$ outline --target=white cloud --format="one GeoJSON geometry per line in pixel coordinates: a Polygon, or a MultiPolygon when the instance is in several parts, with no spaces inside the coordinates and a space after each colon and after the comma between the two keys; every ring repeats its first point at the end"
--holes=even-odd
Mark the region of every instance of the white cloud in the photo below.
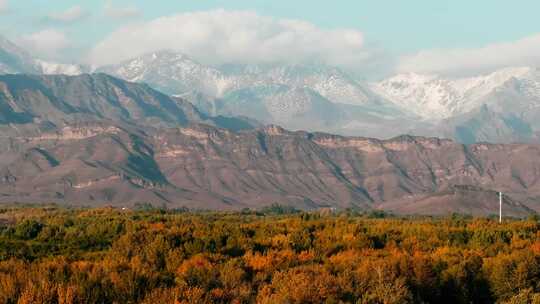
{"type": "Polygon", "coordinates": [[[480,48],[456,49],[424,50],[412,55],[402,57],[397,67],[397,72],[437,73],[456,74],[471,74],[488,71],[509,66],[540,66],[540,33],[517,41],[492,44],[480,48]]]}
{"type": "Polygon", "coordinates": [[[55,22],[70,23],[72,23],[80,20],[88,16],[88,12],[87,12],[80,6],[74,6],[64,11],[51,13],[47,16],[46,17],[47,20],[55,22]]]}
{"type": "Polygon", "coordinates": [[[140,10],[136,7],[132,6],[124,7],[115,7],[112,2],[113,1],[108,1],[105,3],[104,10],[104,15],[110,18],[117,19],[123,19],[140,17],[142,14],[140,10]]]}
{"type": "Polygon", "coordinates": [[[61,52],[72,46],[69,40],[66,36],[64,32],[59,31],[52,29],[46,29],[41,31],[37,32],[22,37],[16,42],[21,46],[30,51],[30,53],[38,55],[38,56],[46,59],[57,58],[59,57],[61,52]]]}
{"type": "Polygon", "coordinates": [[[316,61],[341,66],[358,66],[364,63],[369,54],[364,47],[364,38],[361,32],[351,29],[323,29],[305,21],[278,19],[262,16],[254,12],[215,10],[215,11],[184,13],[160,18],[147,22],[129,25],[114,32],[97,44],[87,57],[90,63],[101,65],[113,63],[146,53],[163,49],[172,49],[180,51],[206,63],[251,63],[316,61]]]}

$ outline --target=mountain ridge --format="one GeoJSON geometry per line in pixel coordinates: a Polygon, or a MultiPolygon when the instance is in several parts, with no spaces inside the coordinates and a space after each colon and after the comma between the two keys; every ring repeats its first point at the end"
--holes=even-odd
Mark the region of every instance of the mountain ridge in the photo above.
{"type": "Polygon", "coordinates": [[[481,144],[465,145],[437,138],[402,136],[386,140],[286,130],[277,126],[267,126],[253,130],[233,131],[205,125],[163,129],[143,128],[112,122],[102,121],[56,127],[31,135],[0,138],[9,144],[0,149],[0,202],[55,202],[63,204],[128,206],[143,202],[172,207],[186,207],[198,209],[227,209],[258,208],[278,203],[303,209],[336,208],[353,208],[361,210],[381,209],[402,213],[447,214],[460,209],[480,216],[496,213],[498,205],[489,203],[495,191],[504,191],[509,199],[505,205],[507,215],[524,216],[540,210],[540,203],[537,199],[540,189],[540,163],[535,155],[540,155],[540,146],[523,144],[507,145],[481,144]]]}
{"type": "Polygon", "coordinates": [[[0,75],[0,120],[4,123],[18,123],[49,122],[55,124],[88,120],[105,119],[116,121],[134,122],[140,125],[184,126],[192,122],[201,122],[226,127],[223,123],[228,123],[229,127],[242,129],[253,127],[250,121],[232,118],[221,118],[208,116],[198,111],[191,103],[178,98],[174,99],[143,84],[132,83],[121,80],[105,74],[84,74],[77,76],[55,75],[18,75],[0,75]]]}

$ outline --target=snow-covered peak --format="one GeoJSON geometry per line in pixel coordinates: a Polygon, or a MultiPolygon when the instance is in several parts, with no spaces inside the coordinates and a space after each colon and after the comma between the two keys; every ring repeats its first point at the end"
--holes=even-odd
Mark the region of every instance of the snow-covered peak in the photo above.
{"type": "Polygon", "coordinates": [[[176,95],[180,95],[195,91],[202,93],[206,95],[220,97],[232,84],[221,72],[214,68],[203,65],[182,53],[168,50],[164,50],[143,55],[113,66],[103,67],[99,71],[111,74],[124,79],[135,82],[147,82],[170,94],[176,95]]]}
{"type": "Polygon", "coordinates": [[[183,70],[193,71],[202,69],[202,65],[196,62],[184,54],[166,50],[162,51],[150,53],[128,60],[114,66],[107,67],[104,69],[111,71],[125,79],[134,82],[143,80],[148,74],[155,73],[159,69],[167,69],[169,70],[174,69],[178,71],[183,70]]]}
{"type": "Polygon", "coordinates": [[[293,87],[306,87],[312,89],[324,97],[336,103],[363,104],[368,103],[372,95],[368,88],[362,86],[338,68],[317,64],[296,64],[292,65],[280,64],[252,65],[242,65],[232,64],[215,67],[204,65],[181,53],[173,51],[161,51],[147,54],[124,62],[115,66],[104,67],[100,71],[112,74],[130,81],[149,83],[169,94],[179,95],[188,94],[192,91],[196,91],[205,95],[218,98],[231,91],[257,86],[282,85],[293,87]]]}
{"type": "Polygon", "coordinates": [[[398,75],[372,85],[373,90],[377,92],[393,102],[398,106],[413,112],[422,117],[436,119],[441,119],[450,116],[455,109],[461,97],[459,92],[453,88],[451,81],[432,75],[422,75],[410,73],[398,75]]]}
{"type": "Polygon", "coordinates": [[[426,75],[410,73],[397,75],[377,83],[371,85],[372,89],[390,100],[400,107],[407,109],[427,119],[433,120],[437,120],[446,118],[469,111],[478,106],[478,102],[484,97],[513,78],[525,78],[533,69],[526,67],[518,67],[516,68],[505,68],[486,75],[480,75],[475,77],[457,78],[444,77],[436,75],[426,75]]]}

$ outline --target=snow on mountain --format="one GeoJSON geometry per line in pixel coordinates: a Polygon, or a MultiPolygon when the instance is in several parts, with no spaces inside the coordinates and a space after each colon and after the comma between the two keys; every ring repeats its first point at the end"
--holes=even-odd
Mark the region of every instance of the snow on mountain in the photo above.
{"type": "Polygon", "coordinates": [[[144,82],[166,93],[184,98],[192,102],[203,112],[210,115],[243,116],[268,123],[279,124],[292,129],[302,129],[361,135],[374,135],[372,131],[386,129],[384,136],[396,134],[403,131],[403,126],[393,123],[399,118],[403,123],[417,117],[399,108],[374,92],[366,84],[359,82],[340,69],[320,64],[281,64],[247,65],[231,64],[212,67],[204,65],[183,54],[172,51],[162,51],[144,55],[124,62],[118,65],[103,67],[97,70],[134,82],[144,82]],[[379,126],[391,121],[388,127],[379,126]],[[389,129],[396,129],[395,134],[389,129]],[[355,125],[362,126],[356,130],[355,125]]]}
{"type": "Polygon", "coordinates": [[[229,116],[233,116],[238,115],[251,117],[266,123],[280,124],[288,128],[295,129],[307,128],[312,129],[319,129],[323,126],[328,126],[338,124],[342,115],[339,105],[331,102],[316,92],[306,87],[291,87],[283,85],[265,85],[236,90],[226,94],[223,98],[217,101],[216,108],[219,113],[229,116]]]}
{"type": "Polygon", "coordinates": [[[270,123],[276,123],[292,129],[305,129],[352,135],[388,137],[406,133],[434,136],[448,136],[464,142],[489,141],[501,142],[522,141],[536,141],[540,136],[540,69],[525,67],[507,68],[474,77],[447,77],[439,75],[404,74],[396,75],[375,83],[368,83],[355,79],[341,69],[320,64],[284,64],[207,66],[177,51],[161,51],[148,54],[111,66],[102,67],[98,69],[76,64],[64,64],[35,59],[20,48],[0,36],[0,74],[10,73],[79,75],[84,73],[101,72],[134,82],[144,82],[163,92],[189,100],[201,111],[209,115],[243,116],[270,123]]]}
{"type": "Polygon", "coordinates": [[[121,78],[134,82],[146,82],[167,93],[173,95],[181,95],[195,91],[210,96],[219,97],[229,88],[233,86],[232,80],[227,78],[219,71],[213,68],[205,66],[185,55],[177,52],[169,51],[161,51],[144,55],[113,66],[102,67],[97,71],[108,73],[121,78]]]}
{"type": "Polygon", "coordinates": [[[277,88],[276,92],[272,92],[265,97],[264,101],[268,110],[276,120],[282,120],[284,121],[304,114],[308,111],[312,109],[315,104],[312,100],[318,98],[317,95],[306,89],[296,88],[290,89],[283,87],[277,88]]]}
{"type": "Polygon", "coordinates": [[[377,83],[370,85],[373,90],[393,102],[400,107],[411,111],[426,119],[433,120],[438,120],[447,118],[468,112],[481,105],[482,98],[501,86],[512,78],[522,78],[532,70],[526,67],[519,68],[509,68],[500,70],[487,75],[467,78],[446,78],[435,75],[422,75],[413,73],[397,75],[377,83]]]}
{"type": "Polygon", "coordinates": [[[540,131],[540,70],[532,68],[518,77],[512,77],[502,85],[496,88],[486,95],[477,101],[477,104],[486,105],[493,111],[505,115],[512,114],[531,126],[534,129],[540,131]]]}
{"type": "Polygon", "coordinates": [[[141,82],[146,82],[167,93],[174,95],[192,94],[193,91],[212,97],[219,98],[231,91],[258,86],[281,85],[293,87],[308,87],[333,102],[349,104],[363,104],[371,101],[372,94],[369,88],[364,87],[339,69],[322,65],[282,65],[278,64],[260,65],[225,65],[217,67],[206,66],[197,62],[184,54],[172,51],[162,51],[144,55],[124,62],[118,65],[103,67],[99,71],[111,74],[130,81],[141,82]]]}
{"type": "Polygon", "coordinates": [[[333,102],[347,104],[353,104],[357,105],[370,102],[370,94],[369,89],[363,87],[357,82],[340,69],[323,65],[310,64],[284,65],[274,64],[272,65],[259,65],[237,66],[231,65],[222,67],[222,70],[231,78],[235,79],[236,88],[243,88],[251,86],[276,84],[297,87],[307,87],[315,91],[322,96],[333,102]]]}
{"type": "Polygon", "coordinates": [[[516,89],[522,93],[525,98],[531,99],[535,99],[537,108],[540,103],[540,69],[536,68],[535,69],[531,69],[525,74],[522,77],[518,78],[519,82],[516,89]]]}
{"type": "Polygon", "coordinates": [[[538,69],[532,68],[519,68],[517,69],[506,69],[484,76],[457,80],[464,95],[461,112],[456,111],[452,116],[439,121],[435,121],[433,127],[426,129],[416,129],[411,133],[434,136],[442,136],[452,138],[464,143],[472,143],[483,141],[504,143],[517,142],[538,142],[540,135],[540,73],[538,69]]]}
{"type": "Polygon", "coordinates": [[[269,85],[255,86],[232,91],[210,104],[195,103],[198,108],[212,109],[209,113],[213,115],[236,116],[243,116],[252,118],[264,123],[277,124],[292,130],[303,130],[320,131],[346,135],[357,135],[388,138],[407,131],[410,126],[416,126],[416,119],[393,108],[378,104],[356,105],[337,103],[331,101],[312,89],[304,86],[298,87],[292,87],[284,85],[273,84],[269,85]]]}

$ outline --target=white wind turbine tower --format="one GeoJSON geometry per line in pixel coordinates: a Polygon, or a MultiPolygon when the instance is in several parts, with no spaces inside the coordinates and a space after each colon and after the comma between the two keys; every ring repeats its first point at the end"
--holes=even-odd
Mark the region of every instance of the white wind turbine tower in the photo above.
{"type": "Polygon", "coordinates": [[[502,192],[499,192],[499,223],[502,223],[502,204],[503,196],[502,192]]]}

